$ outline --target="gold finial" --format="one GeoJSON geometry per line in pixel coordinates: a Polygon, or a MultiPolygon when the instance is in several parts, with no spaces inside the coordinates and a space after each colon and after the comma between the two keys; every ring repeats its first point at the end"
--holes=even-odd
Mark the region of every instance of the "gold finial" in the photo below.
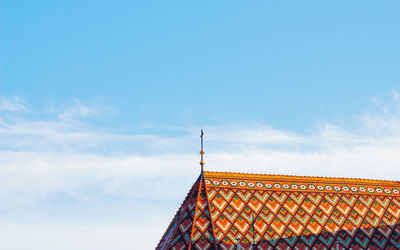
{"type": "Polygon", "coordinates": [[[205,153],[203,150],[203,137],[204,133],[202,128],[201,131],[201,136],[200,134],[201,140],[201,152],[200,150],[201,159],[200,163],[201,167],[201,173],[203,173],[203,167],[205,164],[204,159],[203,161],[203,156],[205,153]]]}

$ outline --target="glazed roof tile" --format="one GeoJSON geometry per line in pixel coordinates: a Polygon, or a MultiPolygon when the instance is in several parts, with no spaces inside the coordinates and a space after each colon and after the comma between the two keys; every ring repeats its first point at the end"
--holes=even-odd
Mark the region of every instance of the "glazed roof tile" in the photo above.
{"type": "Polygon", "coordinates": [[[318,249],[337,247],[360,249],[372,248],[379,249],[391,248],[396,249],[400,248],[400,183],[396,181],[389,181],[347,178],[318,177],[211,172],[206,172],[196,181],[157,247],[157,249],[231,249],[236,246],[239,237],[240,244],[247,249],[253,241],[261,249],[292,248],[305,249],[314,247],[318,249]]]}

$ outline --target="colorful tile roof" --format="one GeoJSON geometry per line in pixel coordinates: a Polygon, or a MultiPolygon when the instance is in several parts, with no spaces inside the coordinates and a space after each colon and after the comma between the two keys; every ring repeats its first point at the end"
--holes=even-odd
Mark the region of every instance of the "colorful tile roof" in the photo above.
{"type": "Polygon", "coordinates": [[[335,248],[368,249],[400,249],[400,182],[358,179],[248,174],[216,172],[205,172],[195,183],[171,223],[158,245],[156,249],[236,249],[237,239],[240,238],[240,245],[248,250],[254,238],[258,249],[327,249],[335,248]]]}

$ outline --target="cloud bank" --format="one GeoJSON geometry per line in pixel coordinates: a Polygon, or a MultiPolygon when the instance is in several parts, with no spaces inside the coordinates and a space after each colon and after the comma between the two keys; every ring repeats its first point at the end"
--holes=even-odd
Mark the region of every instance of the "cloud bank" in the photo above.
{"type": "MultiPolygon", "coordinates": [[[[199,174],[198,156],[199,128],[193,125],[178,129],[174,136],[161,133],[122,134],[91,126],[85,122],[85,118],[101,113],[94,108],[87,106],[76,100],[63,110],[52,111],[53,115],[43,119],[28,118],[31,111],[23,100],[17,97],[0,100],[0,203],[0,231],[5,240],[0,241],[0,249],[153,249],[188,190],[199,174]]],[[[355,115],[358,124],[350,128],[325,122],[318,125],[318,129],[305,134],[281,130],[255,122],[244,124],[227,124],[206,127],[206,170],[240,172],[323,176],[351,177],[400,180],[398,168],[400,164],[400,101],[398,91],[393,91],[393,98],[388,102],[373,100],[370,109],[355,115]]]]}

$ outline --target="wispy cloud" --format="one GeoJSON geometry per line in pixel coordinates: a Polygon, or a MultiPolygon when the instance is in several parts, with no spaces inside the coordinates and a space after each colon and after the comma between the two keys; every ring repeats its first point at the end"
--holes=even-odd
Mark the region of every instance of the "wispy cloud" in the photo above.
{"type": "Polygon", "coordinates": [[[22,111],[27,111],[27,108],[23,101],[18,97],[13,97],[9,98],[0,98],[0,110],[7,111],[15,112],[22,111]]]}
{"type": "Polygon", "coordinates": [[[373,101],[374,105],[370,109],[359,116],[360,119],[363,125],[365,125],[365,129],[367,129],[371,132],[374,132],[381,136],[382,133],[393,134],[400,134],[400,95],[397,90],[393,89],[392,92],[392,102],[385,102],[376,98],[373,101]]]}
{"type": "Polygon", "coordinates": [[[77,99],[73,99],[70,103],[70,105],[57,116],[62,120],[69,120],[81,117],[86,117],[98,114],[97,110],[93,108],[89,108],[89,107],[83,104],[77,99]]]}
{"type": "MultiPolygon", "coordinates": [[[[179,136],[167,136],[160,134],[120,134],[89,126],[82,118],[88,115],[99,113],[96,109],[87,107],[80,102],[74,102],[59,112],[50,120],[31,120],[22,115],[17,119],[6,119],[0,127],[0,203],[5,205],[0,208],[0,222],[3,228],[9,228],[7,238],[12,239],[12,228],[25,227],[26,247],[21,245],[20,249],[43,249],[43,245],[36,246],[29,241],[34,225],[38,224],[38,231],[49,232],[66,232],[75,231],[88,237],[80,241],[80,248],[70,245],[67,237],[54,236],[54,248],[61,249],[63,245],[76,249],[97,248],[98,237],[106,232],[109,236],[104,249],[113,241],[118,239],[119,249],[129,249],[145,239],[146,245],[140,245],[141,249],[152,249],[158,240],[189,188],[199,173],[198,157],[199,128],[194,126],[183,127],[179,136]],[[141,227],[152,227],[153,234],[145,234],[141,227]],[[114,229],[110,231],[106,230],[107,226],[114,229]]],[[[392,100],[386,102],[374,100],[370,109],[354,117],[359,123],[351,129],[325,122],[309,134],[300,134],[273,128],[268,125],[255,122],[247,124],[228,124],[206,127],[206,170],[282,174],[353,177],[400,180],[398,168],[400,161],[400,111],[399,94],[394,89],[392,100]]],[[[2,241],[0,247],[6,249],[7,244],[2,241]]]]}

